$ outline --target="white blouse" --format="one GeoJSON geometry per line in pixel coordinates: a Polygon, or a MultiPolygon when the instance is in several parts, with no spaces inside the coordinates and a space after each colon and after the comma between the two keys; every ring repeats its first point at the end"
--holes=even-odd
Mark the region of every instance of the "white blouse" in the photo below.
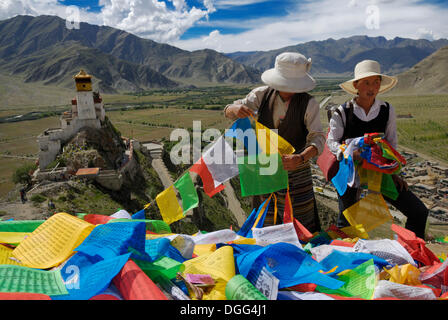
{"type": "MultiPolygon", "coordinates": [[[[338,113],[334,112],[329,124],[330,130],[328,135],[327,144],[331,152],[336,156],[342,152],[338,147],[342,144],[338,141],[343,137],[344,131],[344,125],[346,122],[344,109],[342,105],[337,108],[342,112],[342,120],[338,113]]],[[[382,100],[376,99],[368,114],[366,114],[364,109],[357,104],[353,98],[351,101],[354,107],[353,112],[360,120],[367,122],[376,118],[379,114],[381,106],[385,104],[382,100]]],[[[394,108],[389,104],[389,119],[384,133],[384,137],[391,145],[395,150],[397,147],[397,137],[396,116],[394,108]]]]}

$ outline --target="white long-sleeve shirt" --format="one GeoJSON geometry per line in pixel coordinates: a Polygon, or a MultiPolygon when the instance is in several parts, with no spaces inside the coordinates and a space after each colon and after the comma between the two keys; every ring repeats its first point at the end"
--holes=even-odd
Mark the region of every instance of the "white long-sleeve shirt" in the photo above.
{"type": "MultiPolygon", "coordinates": [[[[304,118],[304,122],[308,132],[305,149],[310,146],[315,146],[318,151],[318,155],[322,154],[325,142],[325,136],[320,119],[319,110],[319,104],[313,96],[308,103],[304,118]]],[[[253,89],[245,98],[234,101],[233,104],[238,105],[245,105],[253,111],[258,111],[265,93],[270,89],[267,85],[253,89]]],[[[288,102],[283,100],[278,94],[271,96],[270,105],[273,105],[273,119],[275,128],[278,128],[280,122],[286,114],[288,106],[288,102]]],[[[232,120],[236,120],[236,117],[228,117],[232,120]]],[[[227,105],[224,110],[224,114],[227,108],[231,105],[227,105]]]]}
{"type": "MultiPolygon", "coordinates": [[[[342,120],[337,112],[334,112],[329,124],[330,128],[327,140],[327,144],[330,150],[334,155],[338,156],[338,153],[342,152],[339,148],[341,144],[340,141],[343,136],[346,120],[342,104],[339,108],[342,116],[342,120]]],[[[376,118],[379,114],[381,106],[385,104],[382,100],[376,99],[368,114],[366,114],[363,108],[358,105],[354,99],[351,100],[354,108],[353,113],[361,120],[367,122],[376,118]]],[[[391,145],[395,150],[397,147],[397,137],[396,116],[394,108],[389,104],[389,118],[387,123],[384,137],[391,145]]]]}

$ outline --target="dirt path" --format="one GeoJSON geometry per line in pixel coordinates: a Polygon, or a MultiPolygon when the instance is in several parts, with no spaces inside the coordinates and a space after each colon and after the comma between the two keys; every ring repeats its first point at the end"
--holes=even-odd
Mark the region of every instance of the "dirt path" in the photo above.
{"type": "Polygon", "coordinates": [[[165,189],[169,188],[173,183],[173,181],[162,159],[153,159],[151,163],[152,166],[158,175],[165,189]]]}
{"type": "Polygon", "coordinates": [[[236,196],[233,188],[229,180],[223,184],[225,187],[224,192],[226,196],[228,203],[228,208],[234,215],[238,223],[238,226],[241,227],[244,223],[247,218],[241,206],[240,202],[236,196]]]}

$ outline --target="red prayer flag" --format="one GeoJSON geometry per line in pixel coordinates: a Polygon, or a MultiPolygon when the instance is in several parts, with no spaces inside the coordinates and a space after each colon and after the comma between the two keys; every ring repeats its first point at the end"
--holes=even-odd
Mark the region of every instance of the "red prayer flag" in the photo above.
{"type": "Polygon", "coordinates": [[[169,300],[154,283],[138,266],[133,260],[129,260],[118,274],[114,277],[113,282],[119,291],[122,297],[126,300],[169,300]]]}
{"type": "Polygon", "coordinates": [[[109,294],[101,294],[97,295],[89,299],[90,300],[120,300],[120,299],[113,295],[109,294]]]}
{"type": "Polygon", "coordinates": [[[407,250],[414,260],[415,260],[426,266],[440,263],[440,261],[434,253],[425,246],[425,241],[415,235],[415,233],[398,225],[392,224],[391,229],[397,234],[398,238],[398,242],[407,250]]]}
{"type": "Polygon", "coordinates": [[[200,176],[203,183],[204,192],[210,197],[212,197],[217,193],[221,191],[226,187],[222,184],[215,188],[214,180],[205,162],[202,157],[190,168],[190,172],[194,172],[198,174],[200,176]]]}
{"type": "Polygon", "coordinates": [[[283,223],[288,223],[293,222],[297,235],[299,239],[300,240],[305,242],[311,239],[313,236],[309,230],[302,225],[297,219],[293,217],[293,214],[292,205],[289,193],[289,189],[288,188],[287,193],[285,199],[285,206],[283,218],[283,223]]]}
{"type": "Polygon", "coordinates": [[[95,225],[101,224],[105,224],[109,221],[116,218],[110,216],[98,214],[88,214],[84,216],[84,221],[88,222],[95,225]]]}
{"type": "Polygon", "coordinates": [[[28,293],[18,292],[10,293],[0,292],[0,300],[52,300],[48,295],[35,293],[28,293]]]}

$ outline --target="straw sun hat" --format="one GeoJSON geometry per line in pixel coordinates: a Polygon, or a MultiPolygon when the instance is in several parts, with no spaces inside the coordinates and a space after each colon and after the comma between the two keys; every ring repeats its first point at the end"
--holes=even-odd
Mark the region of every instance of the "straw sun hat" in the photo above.
{"type": "Polygon", "coordinates": [[[364,60],[356,65],[354,72],[354,79],[345,82],[339,85],[341,88],[348,93],[354,95],[358,95],[358,90],[354,87],[353,83],[358,80],[372,76],[382,76],[381,85],[378,94],[386,92],[390,90],[397,84],[398,80],[396,77],[381,74],[381,69],[380,65],[377,61],[369,60],[364,60]]]}
{"type": "Polygon", "coordinates": [[[312,61],[299,53],[286,52],[277,56],[275,62],[275,67],[264,72],[261,77],[263,82],[270,87],[283,92],[298,93],[310,91],[315,88],[316,82],[310,74],[308,73],[311,67],[312,61]]]}

